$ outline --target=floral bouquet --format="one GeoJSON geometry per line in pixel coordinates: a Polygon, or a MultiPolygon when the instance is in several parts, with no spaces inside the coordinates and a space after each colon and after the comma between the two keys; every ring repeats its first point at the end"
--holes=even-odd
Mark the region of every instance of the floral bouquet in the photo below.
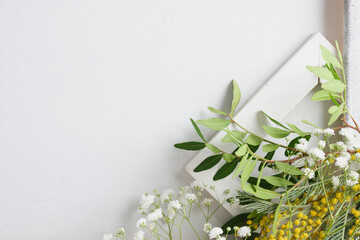
{"type": "MultiPolygon", "coordinates": [[[[214,176],[214,180],[219,180],[231,174],[241,179],[236,197],[228,197],[229,190],[216,188],[196,181],[189,186],[182,187],[177,195],[171,188],[160,193],[156,191],[141,196],[139,211],[144,216],[137,223],[138,231],[133,239],[180,239],[183,225],[188,224],[194,233],[194,239],[213,239],[226,240],[231,236],[237,239],[273,240],[298,239],[316,239],[323,240],[360,239],[360,189],[358,168],[360,160],[360,139],[356,138],[360,128],[351,115],[346,104],[346,81],[342,56],[336,41],[337,57],[324,47],[320,46],[325,65],[321,67],[308,66],[307,69],[319,77],[322,89],[312,96],[312,101],[330,101],[333,105],[328,109],[329,115],[328,128],[322,129],[307,120],[302,121],[314,129],[310,132],[302,131],[300,127],[288,123],[284,124],[263,113],[275,126],[262,126],[263,130],[276,141],[261,137],[246,128],[246,123],[235,122],[233,115],[240,101],[241,95],[237,82],[233,81],[233,97],[231,109],[229,113],[209,107],[210,111],[224,116],[224,118],[214,118],[191,121],[202,142],[196,141],[174,144],[177,148],[194,151],[207,148],[215,154],[208,157],[195,168],[196,172],[205,171],[224,161],[214,176]],[[211,218],[225,202],[238,205],[246,212],[231,219],[221,227],[211,226],[211,218]],[[227,132],[221,142],[234,145],[233,152],[227,152],[205,141],[198,124],[214,130],[227,132]],[[191,214],[195,207],[204,218],[204,228],[199,232],[193,226],[190,219],[191,214]],[[227,196],[223,199],[216,198],[216,205],[212,199],[202,197],[205,187],[210,191],[224,191],[227,196]],[[269,176],[263,174],[265,168],[273,169],[273,175],[269,176]],[[284,155],[282,159],[274,159],[275,153],[284,155]],[[259,173],[256,178],[251,175],[256,169],[259,173]],[[339,123],[341,118],[341,124],[334,127],[334,123],[339,123]],[[229,129],[231,124],[236,130],[229,129]]],[[[104,239],[127,239],[123,228],[114,235],[104,235],[104,239]]]]}

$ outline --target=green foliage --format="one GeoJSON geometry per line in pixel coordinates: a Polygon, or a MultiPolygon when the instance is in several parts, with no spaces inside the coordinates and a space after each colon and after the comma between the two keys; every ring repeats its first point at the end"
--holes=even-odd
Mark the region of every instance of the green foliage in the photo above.
{"type": "Polygon", "coordinates": [[[346,87],[346,86],[343,82],[336,80],[332,80],[330,81],[329,81],[321,85],[322,88],[326,90],[334,92],[338,92],[339,93],[344,91],[346,87]]]}
{"type": "Polygon", "coordinates": [[[218,154],[218,155],[209,156],[198,165],[194,170],[194,172],[199,172],[204,171],[210,169],[220,162],[220,161],[222,158],[222,154],[218,154]]]}
{"type": "Polygon", "coordinates": [[[304,137],[307,133],[304,132],[299,129],[299,128],[292,124],[288,123],[286,124],[297,134],[302,137],[304,137]]]}
{"type": "Polygon", "coordinates": [[[197,133],[204,142],[206,142],[206,141],[201,132],[199,128],[193,119],[190,118],[190,120],[197,133]]]}
{"type": "Polygon", "coordinates": [[[267,114],[263,111],[261,111],[268,119],[277,125],[285,129],[290,130],[289,128],[288,128],[284,125],[278,121],[274,119],[267,114]]]}
{"type": "Polygon", "coordinates": [[[237,165],[238,161],[231,161],[233,162],[228,162],[223,165],[215,174],[213,178],[214,181],[216,181],[224,178],[230,175],[235,169],[237,165]]]}
{"type": "Polygon", "coordinates": [[[279,145],[273,144],[265,144],[267,145],[263,145],[262,148],[263,152],[272,152],[278,149],[279,147],[279,145]]]}
{"type": "Polygon", "coordinates": [[[248,159],[249,153],[247,152],[241,159],[239,164],[236,169],[233,175],[233,179],[234,178],[239,175],[239,174],[243,168],[248,159]]]}
{"type": "Polygon", "coordinates": [[[260,145],[260,144],[262,141],[263,140],[259,137],[255,135],[251,134],[246,138],[246,143],[250,144],[251,145],[256,146],[260,145]]]}
{"type": "Polygon", "coordinates": [[[329,64],[331,64],[336,67],[341,69],[343,68],[342,65],[334,55],[327,49],[322,45],[320,45],[320,48],[322,52],[322,58],[329,64]]]}
{"type": "Polygon", "coordinates": [[[293,183],[285,179],[278,177],[270,176],[266,176],[262,178],[274,186],[283,187],[289,186],[293,185],[293,183]]]}
{"type": "Polygon", "coordinates": [[[175,147],[180,149],[194,151],[200,150],[206,147],[206,144],[202,142],[201,142],[189,141],[191,142],[187,142],[179,143],[174,145],[175,147]]]}
{"type": "Polygon", "coordinates": [[[245,155],[248,151],[248,146],[245,144],[244,144],[235,151],[235,155],[240,157],[245,155]]]}
{"type": "Polygon", "coordinates": [[[234,234],[233,226],[245,226],[247,221],[248,221],[248,217],[249,213],[244,213],[239,215],[238,215],[234,217],[229,220],[221,227],[225,233],[227,232],[226,228],[229,227],[232,229],[229,233],[230,234],[234,234]]]}
{"type": "Polygon", "coordinates": [[[343,113],[344,111],[345,103],[342,103],[334,113],[333,112],[329,120],[328,125],[330,125],[334,123],[343,113]]]}
{"type": "Polygon", "coordinates": [[[222,130],[226,128],[230,125],[231,121],[226,119],[215,118],[211,118],[209,119],[205,119],[196,121],[196,123],[197,123],[204,126],[214,130],[222,130]]]}
{"type": "Polygon", "coordinates": [[[216,109],[212,107],[208,107],[208,110],[214,113],[216,113],[222,115],[227,116],[227,113],[220,110],[216,109]]]}
{"type": "Polygon", "coordinates": [[[238,85],[236,81],[234,79],[233,82],[233,97],[231,109],[230,114],[230,116],[233,116],[234,112],[240,101],[241,97],[241,93],[238,85]]]}
{"type": "Polygon", "coordinates": [[[266,133],[275,138],[284,138],[288,136],[291,132],[289,131],[277,128],[263,125],[262,127],[265,131],[266,133]]]}
{"type": "Polygon", "coordinates": [[[223,152],[222,151],[213,145],[209,143],[206,143],[206,147],[211,151],[216,154],[219,153],[223,152]]]}
{"type": "Polygon", "coordinates": [[[283,172],[287,174],[294,175],[302,175],[305,173],[301,171],[300,170],[293,166],[288,163],[277,161],[275,161],[275,165],[283,172]]]}
{"type": "Polygon", "coordinates": [[[335,80],[331,72],[327,69],[323,67],[313,66],[307,66],[306,68],[311,72],[318,76],[320,78],[326,80],[335,80]]]}
{"type": "Polygon", "coordinates": [[[330,94],[335,98],[340,98],[341,96],[334,92],[333,92],[326,90],[321,90],[317,92],[312,96],[311,100],[314,101],[320,101],[331,100],[330,94]]]}
{"type": "Polygon", "coordinates": [[[226,162],[231,162],[237,157],[233,155],[228,153],[223,153],[222,156],[226,162]]]}
{"type": "Polygon", "coordinates": [[[229,143],[236,142],[244,138],[245,138],[246,134],[247,133],[243,131],[233,130],[232,131],[228,131],[228,133],[220,140],[224,143],[229,143]]]}

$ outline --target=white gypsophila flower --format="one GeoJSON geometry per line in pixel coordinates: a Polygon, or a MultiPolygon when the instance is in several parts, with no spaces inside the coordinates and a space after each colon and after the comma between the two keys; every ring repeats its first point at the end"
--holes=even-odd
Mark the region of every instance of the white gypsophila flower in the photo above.
{"type": "Polygon", "coordinates": [[[335,133],[333,129],[327,128],[323,130],[323,134],[324,133],[326,137],[331,137],[329,136],[335,135],[335,133]]]}
{"type": "Polygon", "coordinates": [[[319,150],[320,149],[324,149],[326,145],[326,142],[322,140],[321,139],[318,143],[319,150]]]}
{"type": "Polygon", "coordinates": [[[343,169],[347,167],[348,165],[348,158],[340,156],[336,158],[336,160],[335,165],[343,169]]]}
{"type": "Polygon", "coordinates": [[[325,158],[325,153],[320,149],[316,147],[312,148],[308,151],[308,153],[310,156],[311,157],[314,159],[324,160],[325,158]]]}
{"type": "Polygon", "coordinates": [[[185,195],[185,199],[190,202],[193,201],[195,201],[197,199],[195,194],[189,193],[185,195]]]}
{"type": "Polygon", "coordinates": [[[192,188],[197,191],[202,191],[206,186],[205,184],[200,181],[194,181],[190,184],[191,188],[192,188]]]}
{"type": "Polygon", "coordinates": [[[209,233],[212,228],[212,224],[210,223],[206,223],[205,222],[204,227],[203,229],[205,233],[209,233]]]}
{"type": "Polygon", "coordinates": [[[310,157],[306,157],[305,160],[307,162],[308,166],[312,166],[316,164],[315,163],[314,159],[310,157]]]}
{"type": "Polygon", "coordinates": [[[337,188],[339,186],[340,182],[339,177],[335,176],[332,176],[332,182],[334,187],[337,188]]]}
{"type": "Polygon", "coordinates": [[[134,240],[143,240],[144,238],[144,234],[145,234],[142,230],[138,230],[135,235],[134,238],[134,240]]]}
{"type": "Polygon", "coordinates": [[[180,190],[180,195],[184,195],[184,196],[188,193],[192,193],[192,191],[191,187],[186,185],[186,186],[181,187],[180,190]]]}
{"type": "Polygon", "coordinates": [[[152,222],[157,220],[163,217],[162,212],[163,211],[159,208],[150,213],[147,217],[147,221],[152,222]]]}
{"type": "Polygon", "coordinates": [[[343,143],[345,142],[338,141],[336,144],[339,151],[346,152],[347,150],[347,148],[345,144],[343,143]]]}
{"type": "Polygon", "coordinates": [[[323,134],[323,130],[318,128],[317,128],[313,130],[312,133],[313,135],[318,137],[319,135],[323,134]]]}
{"type": "Polygon", "coordinates": [[[112,234],[104,234],[102,239],[105,240],[113,240],[114,238],[112,234]]]}
{"type": "Polygon", "coordinates": [[[299,143],[295,145],[295,148],[300,151],[306,151],[308,147],[308,141],[304,138],[300,138],[299,141],[299,143]]]}
{"type": "Polygon", "coordinates": [[[306,176],[310,179],[314,178],[315,177],[315,173],[312,169],[308,168],[304,168],[300,170],[303,171],[305,175],[306,176]]]}
{"type": "Polygon", "coordinates": [[[231,230],[231,227],[227,227],[226,230],[228,232],[232,231],[231,230]]]}
{"type": "Polygon", "coordinates": [[[351,159],[351,155],[347,152],[341,152],[340,155],[341,157],[345,157],[348,161],[349,160],[351,159]]]}
{"type": "Polygon", "coordinates": [[[210,207],[211,203],[212,205],[213,200],[208,198],[204,198],[201,203],[201,205],[206,207],[210,207]]]}
{"type": "Polygon", "coordinates": [[[242,226],[244,227],[240,227],[237,232],[237,235],[241,237],[246,237],[251,236],[251,229],[247,226],[242,226]]]}
{"type": "Polygon", "coordinates": [[[148,224],[148,228],[151,232],[155,227],[156,226],[155,222],[151,222],[149,223],[148,224]]]}
{"type": "Polygon", "coordinates": [[[215,227],[211,229],[209,233],[209,238],[212,239],[220,237],[220,236],[223,232],[223,230],[222,229],[218,227],[215,227]]]}
{"type": "Polygon", "coordinates": [[[355,136],[355,131],[352,129],[348,127],[344,127],[346,128],[342,128],[339,132],[339,134],[347,138],[347,140],[351,140],[350,141],[354,140],[356,135],[355,136]]]}
{"type": "Polygon", "coordinates": [[[173,219],[176,215],[176,211],[172,208],[169,206],[168,207],[168,213],[167,217],[170,219],[173,219]]]}
{"type": "Polygon", "coordinates": [[[144,218],[140,218],[136,224],[136,227],[139,228],[145,228],[147,225],[147,220],[144,218]]]}
{"type": "Polygon", "coordinates": [[[359,149],[360,147],[360,141],[359,139],[355,139],[351,141],[348,141],[347,143],[347,147],[352,150],[355,149],[359,149]]]}
{"type": "Polygon", "coordinates": [[[162,203],[167,202],[165,201],[170,201],[174,195],[175,193],[176,192],[172,189],[167,189],[163,191],[160,198],[162,203]]]}
{"type": "Polygon", "coordinates": [[[151,194],[145,193],[143,194],[142,195],[140,201],[140,207],[143,209],[148,209],[153,202],[154,202],[155,196],[151,194]]]}
{"type": "Polygon", "coordinates": [[[174,200],[173,202],[172,200],[169,204],[169,208],[170,207],[177,210],[181,209],[182,205],[181,204],[178,200],[174,200]]]}
{"type": "Polygon", "coordinates": [[[346,185],[349,186],[353,186],[357,184],[359,179],[359,173],[355,172],[356,171],[351,171],[351,173],[349,175],[347,180],[346,181],[346,185]]]}

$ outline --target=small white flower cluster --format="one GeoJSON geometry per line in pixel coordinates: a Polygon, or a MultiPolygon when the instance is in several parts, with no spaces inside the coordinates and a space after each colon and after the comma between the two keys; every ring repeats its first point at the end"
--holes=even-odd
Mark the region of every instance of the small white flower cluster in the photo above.
{"type": "Polygon", "coordinates": [[[324,134],[326,138],[331,137],[329,136],[335,135],[335,134],[334,130],[330,128],[322,129],[317,128],[313,130],[312,133],[314,136],[318,137],[323,134],[324,134]]]}
{"type": "Polygon", "coordinates": [[[360,141],[357,137],[356,133],[352,128],[347,127],[343,128],[338,133],[346,138],[346,143],[348,148],[351,149],[359,149],[360,147],[360,141]]]}
{"type": "Polygon", "coordinates": [[[312,169],[308,168],[304,168],[300,170],[303,171],[305,176],[306,176],[310,179],[313,179],[315,177],[315,173],[312,169]]]}
{"type": "Polygon", "coordinates": [[[355,172],[356,171],[351,171],[349,175],[347,180],[346,181],[346,185],[348,186],[352,186],[350,187],[354,186],[358,183],[359,177],[359,173],[355,172]]]}

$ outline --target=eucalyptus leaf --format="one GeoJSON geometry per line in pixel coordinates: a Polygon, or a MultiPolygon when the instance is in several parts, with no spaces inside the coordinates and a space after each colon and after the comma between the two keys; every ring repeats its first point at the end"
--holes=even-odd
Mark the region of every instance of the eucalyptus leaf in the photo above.
{"type": "Polygon", "coordinates": [[[204,126],[214,130],[222,130],[226,128],[230,125],[231,121],[226,119],[215,118],[211,118],[209,119],[205,119],[196,121],[196,123],[197,123],[204,126]]]}
{"type": "Polygon", "coordinates": [[[261,111],[267,118],[277,125],[284,128],[288,130],[291,130],[288,128],[284,125],[278,121],[274,119],[267,114],[263,111],[261,111]]]}
{"type": "Polygon", "coordinates": [[[280,194],[274,191],[261,188],[254,185],[247,184],[243,186],[243,189],[244,191],[253,195],[256,197],[260,198],[265,200],[272,199],[276,198],[280,196],[280,194]]]}
{"type": "Polygon", "coordinates": [[[257,160],[258,159],[252,160],[251,159],[251,158],[246,162],[241,175],[241,186],[242,186],[246,184],[247,184],[247,182],[256,164],[257,160]]]}
{"type": "Polygon", "coordinates": [[[228,162],[223,165],[215,174],[213,178],[214,181],[216,181],[224,178],[231,174],[235,169],[237,165],[238,161],[231,161],[233,162],[228,162]]]}
{"type": "Polygon", "coordinates": [[[283,172],[287,174],[294,175],[302,175],[305,173],[293,166],[288,164],[288,163],[277,161],[275,161],[275,165],[283,172]]]}
{"type": "Polygon", "coordinates": [[[285,130],[273,127],[263,125],[262,127],[265,131],[266,133],[275,138],[283,138],[287,137],[290,133],[290,131],[285,130]]]}
{"type": "Polygon", "coordinates": [[[245,155],[248,151],[248,146],[245,144],[241,146],[235,151],[235,155],[240,157],[245,155]]]}
{"type": "Polygon", "coordinates": [[[255,135],[252,134],[250,135],[246,138],[246,143],[250,144],[251,145],[256,146],[260,145],[261,141],[262,142],[261,138],[255,135]]]}
{"type": "Polygon", "coordinates": [[[234,178],[239,175],[239,174],[243,168],[245,164],[248,160],[248,157],[249,153],[246,153],[242,158],[233,175],[233,179],[234,178]]]}
{"type": "Polygon", "coordinates": [[[343,82],[336,80],[333,80],[329,81],[321,85],[321,86],[323,89],[328,90],[334,92],[343,92],[345,90],[346,86],[343,82]]]}
{"type": "Polygon", "coordinates": [[[334,105],[332,106],[328,109],[328,113],[330,114],[334,114],[338,109],[339,107],[334,105]]]}
{"type": "Polygon", "coordinates": [[[201,142],[189,141],[191,142],[187,142],[179,143],[174,145],[175,147],[180,149],[194,151],[200,150],[206,147],[206,144],[202,142],[201,142]]]}
{"type": "Polygon", "coordinates": [[[227,116],[227,113],[220,110],[216,109],[212,107],[208,107],[208,110],[214,113],[220,114],[226,116],[227,116]]]}
{"type": "Polygon", "coordinates": [[[270,152],[274,151],[278,149],[279,145],[271,144],[265,144],[267,145],[263,145],[262,148],[263,152],[270,152]]]}
{"type": "Polygon", "coordinates": [[[233,155],[228,153],[223,153],[222,157],[223,157],[226,162],[231,162],[237,157],[233,155]]]}
{"type": "Polygon", "coordinates": [[[302,137],[306,135],[307,133],[304,132],[299,129],[299,128],[292,124],[288,123],[287,124],[294,132],[300,136],[302,136],[302,137]]]}
{"type": "Polygon", "coordinates": [[[193,126],[200,137],[205,143],[206,141],[201,132],[199,128],[193,119],[190,118],[190,120],[193,126]]]}
{"type": "Polygon", "coordinates": [[[341,96],[336,93],[326,90],[321,90],[317,92],[312,96],[311,100],[314,101],[320,101],[331,100],[331,98],[329,94],[330,94],[335,98],[340,98],[341,96]]]}
{"type": "Polygon", "coordinates": [[[328,125],[330,125],[334,123],[339,117],[340,116],[343,114],[344,110],[345,103],[342,103],[338,108],[336,112],[332,114],[328,123],[328,125]]]}
{"type": "Polygon", "coordinates": [[[323,67],[315,66],[307,66],[306,68],[311,72],[318,76],[320,78],[326,80],[335,80],[331,72],[327,69],[323,67]]]}
{"type": "Polygon", "coordinates": [[[235,130],[233,130],[229,132],[221,139],[222,142],[227,143],[236,142],[242,139],[246,136],[246,132],[235,130]]]}
{"type": "Polygon", "coordinates": [[[340,105],[332,95],[333,94],[329,93],[330,98],[335,105],[339,107],[340,105]]]}
{"type": "Polygon", "coordinates": [[[241,98],[241,94],[240,89],[236,81],[234,79],[233,82],[233,97],[231,109],[230,114],[230,116],[233,116],[235,110],[239,103],[241,98]]]}
{"type": "Polygon", "coordinates": [[[265,180],[269,183],[275,186],[280,187],[284,187],[294,185],[293,183],[285,179],[278,177],[270,176],[266,176],[262,178],[265,180]]]}
{"type": "Polygon", "coordinates": [[[216,154],[219,153],[223,152],[215,146],[209,143],[206,143],[206,147],[211,151],[216,154]]]}
{"type": "Polygon", "coordinates": [[[327,49],[322,45],[320,43],[320,48],[322,52],[322,57],[325,61],[326,62],[333,65],[334,66],[340,69],[342,69],[342,65],[341,64],[335,56],[327,49]]]}
{"type": "Polygon", "coordinates": [[[336,42],[336,47],[337,49],[338,57],[340,60],[341,64],[343,64],[343,60],[341,52],[337,41],[336,42]]]}
{"type": "Polygon", "coordinates": [[[194,170],[194,172],[199,172],[210,169],[215,166],[215,165],[219,163],[219,162],[222,158],[222,154],[218,154],[220,155],[216,155],[210,156],[208,157],[199,164],[194,170]]]}

